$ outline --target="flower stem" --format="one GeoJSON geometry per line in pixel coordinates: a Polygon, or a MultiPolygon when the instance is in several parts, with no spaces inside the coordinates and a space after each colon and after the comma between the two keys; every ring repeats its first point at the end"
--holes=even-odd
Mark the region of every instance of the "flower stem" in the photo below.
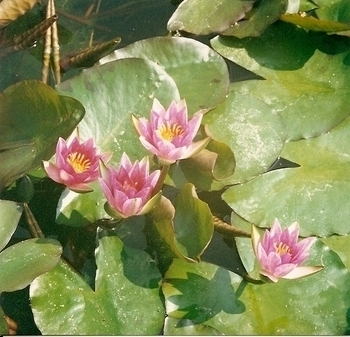
{"type": "Polygon", "coordinates": [[[246,237],[250,239],[251,235],[250,233],[243,230],[227,223],[219,218],[217,216],[213,215],[213,219],[214,227],[215,231],[216,231],[221,234],[228,238],[241,237],[246,237]]]}
{"type": "Polygon", "coordinates": [[[169,170],[170,166],[171,165],[166,165],[162,166],[160,175],[156,185],[153,191],[152,196],[156,195],[161,189],[162,187],[169,170]]]}

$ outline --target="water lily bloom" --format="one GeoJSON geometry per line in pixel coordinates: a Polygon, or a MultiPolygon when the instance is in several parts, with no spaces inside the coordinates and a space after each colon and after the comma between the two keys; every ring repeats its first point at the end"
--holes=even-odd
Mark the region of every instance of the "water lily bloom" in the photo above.
{"type": "Polygon", "coordinates": [[[298,242],[299,230],[299,224],[295,222],[282,231],[280,224],[276,218],[270,230],[266,230],[262,238],[256,226],[252,226],[252,240],[254,252],[257,258],[261,268],[260,273],[276,283],[279,278],[292,279],[310,275],[322,269],[322,266],[299,266],[308,258],[310,248],[316,240],[315,236],[303,239],[298,242]]]}
{"type": "Polygon", "coordinates": [[[65,185],[72,190],[79,193],[93,191],[88,184],[99,179],[99,160],[102,159],[108,161],[112,155],[108,154],[99,154],[95,146],[92,137],[86,141],[81,143],[77,134],[77,132],[74,132],[66,141],[60,137],[56,145],[55,162],[43,161],[44,168],[47,174],[52,180],[65,185]]]}
{"type": "Polygon", "coordinates": [[[133,123],[140,137],[139,138],[144,147],[153,154],[158,157],[159,163],[167,165],[171,164],[178,160],[188,158],[205,148],[209,141],[209,137],[197,142],[193,142],[201,123],[203,114],[199,112],[195,113],[191,120],[188,120],[187,102],[183,99],[177,103],[173,101],[167,110],[163,107],[157,99],[154,99],[151,111],[150,121],[143,117],[138,119],[133,115],[133,123]]]}
{"type": "Polygon", "coordinates": [[[141,161],[136,161],[132,163],[126,153],[123,154],[118,168],[111,167],[107,168],[102,162],[100,166],[101,176],[99,180],[102,190],[107,200],[105,207],[106,212],[111,216],[115,218],[127,218],[135,215],[139,215],[147,213],[154,207],[161,197],[161,192],[154,194],[156,185],[160,175],[160,170],[149,173],[149,162],[148,157],[144,157],[141,161]]]}

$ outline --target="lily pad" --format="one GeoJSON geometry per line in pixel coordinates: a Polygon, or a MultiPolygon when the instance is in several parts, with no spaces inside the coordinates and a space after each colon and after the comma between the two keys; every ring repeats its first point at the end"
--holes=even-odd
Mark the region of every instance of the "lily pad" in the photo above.
{"type": "Polygon", "coordinates": [[[178,7],[169,20],[167,27],[169,31],[175,31],[180,30],[199,35],[204,35],[216,32],[222,32],[238,21],[244,18],[246,13],[250,11],[255,1],[243,0],[225,0],[220,2],[203,0],[184,0],[178,7]]]}
{"type": "Polygon", "coordinates": [[[223,37],[211,39],[211,44],[215,50],[232,61],[266,79],[265,81],[255,80],[240,82],[236,83],[236,90],[259,99],[267,104],[278,112],[287,128],[287,139],[295,140],[317,136],[328,131],[348,117],[350,113],[347,102],[349,96],[350,78],[350,68],[346,58],[350,50],[350,43],[348,39],[340,36],[328,36],[322,33],[309,32],[288,23],[276,22],[267,29],[265,33],[256,38],[239,39],[232,37],[223,37]]]}
{"type": "Polygon", "coordinates": [[[58,95],[55,90],[39,81],[31,80],[18,83],[7,88],[0,97],[0,160],[2,164],[0,171],[0,190],[28,172],[40,166],[42,160],[50,158],[54,152],[57,141],[59,137],[68,137],[72,132],[76,126],[84,116],[84,108],[78,101],[72,98],[58,95]]]}
{"type": "MultiPolygon", "coordinates": [[[[347,325],[346,318],[346,312],[350,305],[349,288],[350,274],[340,260],[339,256],[318,240],[312,247],[311,255],[307,261],[307,265],[316,265],[323,264],[325,268],[320,272],[305,278],[293,280],[280,280],[276,283],[256,284],[248,283],[236,275],[220,267],[204,262],[196,264],[191,264],[176,258],[164,277],[163,289],[167,313],[172,319],[177,318],[177,325],[171,329],[173,334],[183,331],[182,327],[186,325],[186,329],[206,326],[226,335],[326,335],[343,334],[347,325]]],[[[240,254],[245,256],[250,262],[250,266],[254,265],[255,260],[250,239],[238,238],[237,242],[240,254]]]]}
{"type": "Polygon", "coordinates": [[[64,82],[55,87],[57,91],[78,99],[84,106],[86,110],[86,116],[79,125],[79,134],[82,139],[93,137],[96,144],[102,152],[114,152],[111,162],[118,163],[122,152],[127,152],[130,158],[140,159],[140,155],[147,153],[138,140],[137,134],[132,127],[132,114],[149,118],[154,97],[166,106],[173,100],[179,100],[179,94],[174,80],[159,66],[154,62],[137,58],[128,58],[111,62],[82,71],[80,75],[64,82]]]}
{"type": "Polygon", "coordinates": [[[244,184],[231,187],[223,195],[223,199],[242,217],[250,222],[267,228],[276,217],[282,221],[288,223],[299,221],[301,226],[301,235],[306,236],[312,235],[327,236],[334,233],[347,235],[350,231],[348,224],[344,219],[350,218],[349,201],[344,197],[348,192],[350,187],[349,170],[349,150],[347,146],[347,141],[350,130],[350,119],[348,118],[330,132],[317,138],[287,143],[281,155],[282,157],[297,163],[301,167],[275,170],[262,175],[255,179],[244,184]]]}
{"type": "Polygon", "coordinates": [[[62,261],[55,269],[35,279],[30,288],[31,303],[35,321],[40,330],[43,334],[56,335],[74,334],[79,335],[155,335],[160,333],[164,319],[164,310],[159,294],[160,274],[155,264],[144,251],[129,248],[123,244],[119,238],[112,233],[99,231],[99,245],[96,251],[96,258],[97,270],[94,291],[69,265],[62,261]]]}
{"type": "Polygon", "coordinates": [[[9,241],[16,229],[23,210],[22,206],[15,202],[7,200],[0,200],[0,252],[4,248],[9,241]]]}
{"type": "Polygon", "coordinates": [[[75,192],[65,188],[65,190],[60,197],[57,207],[56,218],[56,223],[75,227],[83,227],[94,223],[103,218],[109,218],[104,209],[104,203],[107,201],[97,181],[91,184],[92,192],[81,194],[75,192]]]}
{"type": "Polygon", "coordinates": [[[206,45],[202,43],[192,39],[180,37],[155,37],[136,42],[122,49],[115,50],[114,52],[100,60],[100,64],[123,58],[138,57],[155,62],[165,70],[174,80],[178,88],[181,98],[185,98],[189,111],[190,115],[199,110],[214,107],[225,99],[228,90],[229,82],[229,75],[226,63],[221,56],[206,45]]]}
{"type": "Polygon", "coordinates": [[[62,252],[62,248],[58,241],[50,239],[29,239],[13,245],[4,250],[0,254],[0,266],[1,270],[0,279],[0,293],[5,292],[3,291],[9,292],[22,289],[28,285],[38,276],[46,272],[55,266],[59,260],[62,252]]]}
{"type": "Polygon", "coordinates": [[[187,183],[176,196],[172,205],[170,201],[163,197],[160,204],[156,207],[152,214],[153,221],[158,231],[160,236],[167,244],[174,255],[185,259],[192,262],[200,261],[201,256],[208,245],[212,237],[214,228],[213,224],[211,211],[206,203],[199,199],[192,184],[187,183]]]}
{"type": "Polygon", "coordinates": [[[239,38],[243,38],[251,36],[259,36],[268,26],[280,18],[278,17],[285,12],[287,8],[288,0],[278,0],[272,1],[266,0],[262,0],[255,3],[253,8],[249,14],[249,18],[241,21],[221,33],[224,35],[235,36],[239,38]]]}
{"type": "Polygon", "coordinates": [[[228,99],[216,108],[205,115],[202,122],[205,126],[206,132],[214,139],[226,143],[232,150],[234,154],[236,162],[236,167],[233,175],[224,180],[224,184],[241,183],[266,171],[278,157],[284,145],[285,129],[279,116],[273,110],[270,106],[251,96],[242,94],[235,91],[235,86],[232,84],[228,99]]]}
{"type": "MultiPolygon", "coordinates": [[[[310,257],[306,260],[305,265],[323,265],[325,269],[315,274],[301,279],[289,280],[280,280],[276,283],[268,283],[261,285],[247,284],[239,299],[246,304],[247,310],[243,314],[233,318],[231,322],[233,327],[237,327],[232,334],[239,330],[241,334],[252,335],[330,335],[343,334],[347,325],[346,320],[346,312],[350,305],[348,284],[350,275],[337,254],[331,250],[319,240],[310,249],[310,257]],[[334,302],[334,298],[340,299],[334,302]]],[[[255,261],[250,239],[238,239],[237,244],[241,256],[245,256],[245,260],[251,261],[246,267],[250,273],[255,261]]]]}

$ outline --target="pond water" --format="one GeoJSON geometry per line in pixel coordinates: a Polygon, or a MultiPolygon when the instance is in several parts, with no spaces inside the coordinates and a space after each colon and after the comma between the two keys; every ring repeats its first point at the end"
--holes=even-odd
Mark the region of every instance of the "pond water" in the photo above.
{"type": "MultiPolygon", "coordinates": [[[[110,0],[94,1],[83,1],[79,0],[71,1],[58,0],[56,4],[58,19],[59,40],[61,57],[78,50],[89,47],[90,43],[96,44],[116,38],[121,36],[120,48],[136,41],[153,36],[163,36],[167,34],[166,24],[176,7],[171,1],[157,0],[132,0],[116,1],[110,0]]],[[[41,73],[42,41],[38,40],[36,44],[28,50],[23,50],[4,58],[0,62],[0,91],[2,91],[9,85],[20,80],[36,78],[40,79],[41,73]]],[[[15,22],[8,26],[9,35],[22,33],[43,20],[45,13],[44,6],[37,5],[15,22]]]]}

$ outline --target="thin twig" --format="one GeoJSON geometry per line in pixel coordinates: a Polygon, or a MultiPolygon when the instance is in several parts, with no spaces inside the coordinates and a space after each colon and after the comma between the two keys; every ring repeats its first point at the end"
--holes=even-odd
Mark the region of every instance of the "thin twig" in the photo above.
{"type": "Polygon", "coordinates": [[[251,234],[239,228],[229,224],[222,220],[216,216],[213,216],[214,230],[228,238],[243,237],[251,238],[251,234]]]}
{"type": "MultiPolygon", "coordinates": [[[[60,55],[59,50],[60,48],[58,39],[57,22],[56,20],[51,27],[52,37],[51,44],[52,42],[53,68],[54,72],[56,81],[56,84],[59,84],[61,82],[60,61],[60,55]]],[[[54,0],[50,0],[51,2],[51,16],[56,15],[55,8],[54,0]]]]}
{"type": "Polygon", "coordinates": [[[44,238],[44,235],[39,226],[32,212],[29,207],[28,203],[25,202],[24,204],[23,202],[24,212],[29,229],[31,233],[32,237],[37,238],[44,238]]]}
{"type": "MultiPolygon", "coordinates": [[[[46,31],[45,35],[44,46],[43,55],[42,76],[42,82],[46,84],[47,84],[49,73],[50,60],[51,52],[51,27],[46,31]]],[[[46,19],[47,19],[52,16],[51,15],[51,1],[48,1],[46,13],[46,19]]]]}

